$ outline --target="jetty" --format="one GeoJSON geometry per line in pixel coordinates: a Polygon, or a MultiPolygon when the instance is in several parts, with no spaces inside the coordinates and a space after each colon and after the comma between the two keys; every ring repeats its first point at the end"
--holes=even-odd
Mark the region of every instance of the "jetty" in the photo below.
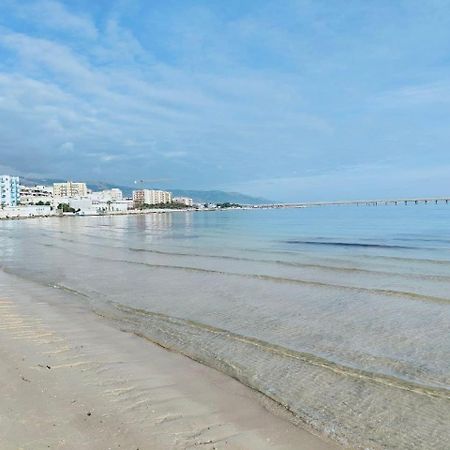
{"type": "Polygon", "coordinates": [[[329,201],[301,202],[299,203],[276,203],[256,205],[253,207],[258,208],[297,208],[314,207],[337,206],[359,206],[404,205],[435,204],[441,204],[439,203],[449,204],[450,200],[450,196],[445,197],[415,198],[383,199],[359,200],[329,201]]]}

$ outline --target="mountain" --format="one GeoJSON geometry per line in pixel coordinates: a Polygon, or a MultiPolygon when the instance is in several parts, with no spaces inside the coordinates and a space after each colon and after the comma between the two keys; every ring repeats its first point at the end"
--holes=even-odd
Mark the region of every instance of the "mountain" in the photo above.
{"type": "MultiPolygon", "coordinates": [[[[164,190],[171,191],[175,197],[188,197],[193,198],[194,202],[201,203],[224,203],[226,202],[242,204],[260,204],[271,203],[271,201],[263,198],[251,196],[237,192],[229,192],[218,190],[189,190],[164,188],[164,190]]],[[[110,183],[98,181],[87,182],[88,188],[97,191],[108,189],[115,187],[121,189],[125,197],[132,197],[132,191],[136,189],[136,187],[124,186],[117,185],[110,183]]],[[[63,182],[66,180],[56,179],[21,178],[21,184],[30,186],[35,185],[50,185],[57,182],[63,182]]]]}
{"type": "Polygon", "coordinates": [[[187,190],[169,189],[173,194],[175,196],[184,196],[193,198],[194,201],[200,203],[224,203],[226,202],[242,204],[262,204],[271,203],[271,201],[263,198],[255,197],[236,192],[229,192],[217,190],[204,191],[200,190],[187,190]]]}

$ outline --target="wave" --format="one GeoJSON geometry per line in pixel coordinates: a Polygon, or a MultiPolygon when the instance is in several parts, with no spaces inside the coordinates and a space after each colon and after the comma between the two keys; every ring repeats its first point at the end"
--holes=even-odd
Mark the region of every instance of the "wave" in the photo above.
{"type": "MultiPolygon", "coordinates": [[[[255,262],[274,262],[285,265],[298,265],[303,267],[304,263],[291,262],[280,260],[272,260],[256,258],[237,257],[225,255],[216,255],[196,253],[173,252],[139,248],[128,247],[129,251],[145,252],[178,256],[187,256],[226,259],[231,259],[255,262]]],[[[450,266],[450,260],[445,259],[398,256],[390,255],[364,254],[359,253],[349,256],[352,260],[361,258],[384,261],[394,261],[418,264],[426,264],[442,266],[446,265],[450,266]]],[[[284,242],[308,243],[320,245],[335,245],[344,247],[369,248],[385,248],[419,250],[436,250],[436,248],[415,247],[403,246],[392,246],[380,244],[371,244],[344,242],[328,241],[310,241],[293,240],[284,242]]],[[[241,248],[240,246],[239,251],[279,255],[290,255],[299,256],[298,251],[281,250],[272,250],[252,248],[241,248]]],[[[117,245],[113,246],[96,242],[83,243],[78,240],[65,238],[59,238],[59,239],[74,243],[107,248],[128,248],[123,246],[117,245]]],[[[357,270],[373,272],[371,270],[349,267],[343,267],[329,266],[325,264],[306,264],[304,265],[319,268],[324,267],[329,267],[338,270],[359,271],[357,270]]],[[[84,233],[79,234],[96,240],[100,239],[117,242],[117,238],[84,233]]],[[[351,264],[351,261],[327,257],[328,259],[346,264],[351,264]]],[[[42,231],[42,235],[51,236],[51,234],[42,231]]],[[[373,271],[384,275],[384,271],[373,271]]],[[[401,275],[407,275],[401,273],[395,272],[401,275]]],[[[389,272],[389,274],[393,274],[394,272],[389,272]]],[[[422,276],[428,276],[424,273],[422,276]]]]}
{"type": "Polygon", "coordinates": [[[370,274],[386,276],[396,276],[411,279],[419,279],[439,281],[450,281],[450,276],[442,275],[404,273],[400,272],[365,269],[357,267],[350,267],[313,263],[304,263],[296,261],[290,261],[274,259],[267,259],[243,257],[238,257],[226,255],[216,255],[196,253],[171,252],[158,250],[128,247],[128,250],[134,252],[141,252],[172,256],[177,256],[201,258],[207,258],[223,260],[230,260],[257,263],[274,264],[289,267],[310,268],[330,271],[334,272],[355,273],[370,274]]]}
{"type": "Polygon", "coordinates": [[[431,237],[416,236],[410,237],[399,236],[395,237],[395,240],[400,241],[411,242],[409,241],[416,242],[432,242],[445,243],[450,244],[450,239],[445,239],[441,238],[431,237]]]}
{"type": "MultiPolygon", "coordinates": [[[[339,442],[346,448],[391,448],[416,450],[425,448],[446,449],[450,435],[447,418],[450,412],[450,392],[447,387],[435,385],[355,367],[309,352],[298,351],[253,337],[231,332],[225,329],[160,313],[111,302],[104,304],[100,301],[89,304],[99,316],[113,321],[120,329],[137,335],[165,348],[179,352],[194,360],[223,372],[279,404],[292,414],[293,423],[301,423],[339,442]]],[[[60,285],[65,291],[67,286],[60,285]]]]}
{"type": "Polygon", "coordinates": [[[421,247],[406,246],[402,246],[393,244],[374,244],[355,242],[348,242],[326,241],[319,241],[297,240],[287,240],[283,243],[291,244],[318,245],[328,246],[349,247],[373,248],[396,249],[416,249],[421,247]]]}
{"type": "MultiPolygon", "coordinates": [[[[306,263],[295,261],[290,261],[275,259],[256,258],[225,255],[220,255],[186,252],[177,252],[140,248],[135,247],[113,246],[105,244],[95,243],[81,243],[75,239],[61,238],[58,240],[84,245],[111,249],[124,249],[131,252],[155,254],[155,255],[174,256],[236,261],[267,264],[273,264],[286,267],[293,267],[309,269],[316,269],[333,272],[342,273],[356,273],[381,276],[394,276],[413,280],[450,281],[450,276],[430,274],[415,274],[399,272],[359,268],[359,267],[338,266],[314,263],[306,263]]],[[[49,247],[61,248],[54,244],[48,244],[40,243],[49,247]]]]}
{"type": "Polygon", "coordinates": [[[368,371],[363,369],[342,364],[337,362],[312,353],[299,351],[291,349],[256,338],[247,336],[196,321],[167,315],[163,313],[155,312],[118,303],[113,305],[120,311],[137,316],[145,316],[157,318],[158,320],[187,327],[198,329],[215,335],[219,335],[229,340],[245,343],[257,348],[280,356],[298,360],[316,366],[327,369],[339,374],[372,381],[429,396],[450,399],[450,389],[442,386],[432,386],[423,384],[419,382],[377,372],[368,371]]]}
{"type": "Polygon", "coordinates": [[[231,332],[224,329],[151,311],[116,304],[111,306],[116,312],[101,314],[115,321],[121,329],[135,334],[165,348],[182,353],[192,359],[221,371],[279,404],[292,414],[295,423],[303,423],[341,443],[346,448],[392,448],[416,450],[427,448],[447,449],[450,436],[447,419],[450,412],[450,391],[447,387],[425,384],[417,381],[342,364],[312,353],[297,351],[249,336],[231,332]],[[388,411],[389,420],[383,420],[388,411]],[[410,415],[404,411],[414,411],[410,415]]]}
{"type": "Polygon", "coordinates": [[[359,287],[318,281],[258,274],[231,272],[226,271],[181,265],[159,264],[123,259],[110,258],[96,255],[88,255],[78,252],[72,250],[64,249],[66,251],[81,257],[125,264],[140,265],[155,268],[184,271],[189,272],[204,273],[243,278],[270,281],[280,283],[284,283],[306,285],[325,288],[348,290],[348,291],[366,293],[376,295],[381,295],[435,303],[450,303],[450,298],[420,294],[415,292],[375,288],[359,287]]]}

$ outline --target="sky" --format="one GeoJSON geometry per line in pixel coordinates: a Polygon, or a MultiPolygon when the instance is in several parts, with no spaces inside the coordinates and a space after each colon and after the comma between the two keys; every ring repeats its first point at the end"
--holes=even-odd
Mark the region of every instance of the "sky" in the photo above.
{"type": "Polygon", "coordinates": [[[34,177],[113,182],[122,185],[132,185],[134,180],[165,179],[156,183],[161,187],[237,191],[278,201],[294,201],[450,195],[450,2],[446,0],[243,0],[58,0],[0,0],[0,172],[34,177]]]}

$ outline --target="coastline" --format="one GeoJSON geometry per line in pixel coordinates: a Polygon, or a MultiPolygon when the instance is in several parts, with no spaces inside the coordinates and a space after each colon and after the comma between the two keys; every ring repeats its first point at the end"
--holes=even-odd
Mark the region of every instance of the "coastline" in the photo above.
{"type": "Polygon", "coordinates": [[[106,320],[91,312],[70,292],[37,284],[0,271],[0,314],[2,318],[0,329],[0,374],[4,380],[0,408],[2,420],[0,439],[5,449],[75,448],[92,449],[105,448],[180,449],[201,447],[207,449],[283,449],[330,450],[338,447],[267,411],[277,409],[276,405],[229,377],[179,354],[170,352],[135,335],[120,331],[106,320]]]}
{"type": "Polygon", "coordinates": [[[178,209],[166,209],[160,208],[156,209],[136,210],[130,210],[126,212],[118,212],[112,211],[101,214],[74,214],[70,213],[37,215],[22,216],[18,215],[14,216],[6,216],[0,215],[0,221],[5,220],[15,220],[36,219],[43,218],[86,217],[99,217],[122,216],[129,216],[153,214],[160,214],[181,212],[215,212],[231,210],[253,210],[254,208],[245,206],[238,208],[225,208],[219,209],[215,208],[189,209],[188,208],[184,209],[176,208],[178,209]]]}

